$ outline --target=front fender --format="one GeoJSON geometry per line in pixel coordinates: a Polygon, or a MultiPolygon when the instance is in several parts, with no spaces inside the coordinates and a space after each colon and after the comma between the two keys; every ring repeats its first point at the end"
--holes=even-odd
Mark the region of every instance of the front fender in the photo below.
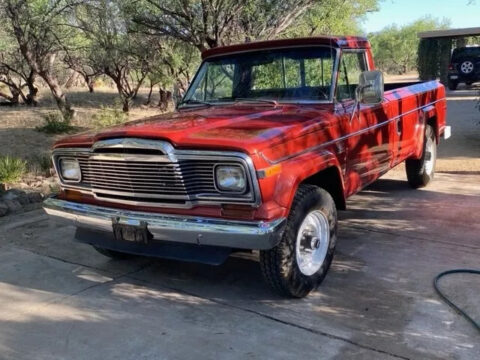
{"type": "Polygon", "coordinates": [[[326,150],[312,152],[301,155],[285,161],[281,163],[282,169],[275,186],[274,197],[275,201],[283,208],[290,209],[292,203],[295,195],[300,184],[307,179],[322,171],[333,167],[338,172],[342,196],[344,193],[343,172],[337,157],[332,153],[326,150]]]}

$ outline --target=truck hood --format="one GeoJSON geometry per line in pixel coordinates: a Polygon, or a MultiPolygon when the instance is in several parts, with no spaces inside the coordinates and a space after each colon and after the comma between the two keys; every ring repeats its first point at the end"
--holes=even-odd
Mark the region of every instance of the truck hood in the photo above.
{"type": "Polygon", "coordinates": [[[335,119],[332,105],[278,105],[262,104],[256,105],[248,104],[240,104],[227,106],[213,106],[209,108],[196,108],[134,121],[121,125],[94,132],[88,132],[68,137],[58,141],[53,147],[88,147],[97,141],[114,138],[129,137],[164,140],[168,141],[178,148],[224,149],[241,151],[251,154],[258,152],[267,147],[272,147],[304,135],[330,126],[335,119]]]}

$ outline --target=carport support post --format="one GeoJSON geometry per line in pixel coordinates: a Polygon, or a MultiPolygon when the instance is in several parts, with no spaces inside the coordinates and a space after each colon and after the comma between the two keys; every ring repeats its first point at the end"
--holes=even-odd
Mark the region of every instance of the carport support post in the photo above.
{"type": "Polygon", "coordinates": [[[467,44],[467,39],[464,37],[458,37],[460,38],[456,38],[456,43],[455,47],[459,48],[460,47],[465,47],[467,44]]]}
{"type": "Polygon", "coordinates": [[[447,85],[448,81],[448,68],[450,63],[452,43],[452,38],[438,38],[439,46],[439,63],[440,77],[440,81],[443,85],[447,85]]]}

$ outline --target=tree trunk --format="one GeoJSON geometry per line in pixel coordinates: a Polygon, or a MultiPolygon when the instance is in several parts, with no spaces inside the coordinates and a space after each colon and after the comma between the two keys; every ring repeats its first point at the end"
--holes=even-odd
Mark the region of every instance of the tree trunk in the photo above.
{"type": "Polygon", "coordinates": [[[94,93],[94,82],[92,78],[91,78],[87,81],[87,85],[89,92],[90,93],[94,93]]]}
{"type": "Polygon", "coordinates": [[[127,98],[123,98],[123,102],[122,111],[126,113],[130,112],[129,111],[129,99],[127,98]]]}
{"type": "Polygon", "coordinates": [[[37,96],[38,92],[38,88],[35,85],[35,80],[36,76],[34,72],[32,70],[27,78],[25,79],[28,90],[28,93],[26,97],[25,103],[30,106],[36,106],[38,105],[37,96]]]}
{"type": "Polygon", "coordinates": [[[172,100],[172,92],[164,89],[160,88],[159,92],[160,96],[159,104],[158,105],[160,109],[160,110],[164,111],[168,110],[169,105],[172,100]]]}
{"type": "Polygon", "coordinates": [[[79,75],[76,71],[72,70],[70,75],[65,84],[65,88],[68,89],[72,87],[77,83],[77,78],[78,80],[79,75]]]}
{"type": "Polygon", "coordinates": [[[123,104],[122,109],[123,112],[127,113],[129,112],[130,98],[127,94],[124,93],[120,79],[111,75],[107,74],[114,82],[117,88],[118,93],[123,104]]]}
{"type": "Polygon", "coordinates": [[[167,101],[167,93],[164,89],[160,88],[159,91],[159,97],[160,95],[158,106],[160,109],[160,110],[164,111],[167,107],[168,106],[167,101]]]}
{"type": "Polygon", "coordinates": [[[154,85],[151,83],[150,82],[150,87],[147,99],[145,103],[145,105],[149,105],[151,104],[151,100],[152,96],[153,88],[154,85]]]}
{"type": "Polygon", "coordinates": [[[47,83],[56,102],[58,108],[62,114],[64,121],[70,121],[74,115],[74,111],[71,106],[65,94],[62,90],[58,82],[54,77],[47,73],[40,74],[43,80],[47,83]]]}
{"type": "Polygon", "coordinates": [[[8,87],[10,94],[0,91],[0,97],[6,98],[5,99],[9,102],[7,103],[2,103],[2,105],[15,106],[19,104],[22,93],[21,89],[12,79],[8,78],[9,82],[5,83],[8,87]]]}
{"type": "Polygon", "coordinates": [[[169,110],[168,109],[169,104],[171,104],[173,100],[173,95],[171,91],[167,91],[166,100],[166,106],[165,110],[169,110]]]}
{"type": "Polygon", "coordinates": [[[0,91],[0,97],[6,98],[5,99],[9,102],[7,103],[0,103],[2,105],[6,105],[10,106],[17,105],[18,103],[18,99],[17,97],[17,102],[14,101],[14,97],[5,93],[0,91]]]}

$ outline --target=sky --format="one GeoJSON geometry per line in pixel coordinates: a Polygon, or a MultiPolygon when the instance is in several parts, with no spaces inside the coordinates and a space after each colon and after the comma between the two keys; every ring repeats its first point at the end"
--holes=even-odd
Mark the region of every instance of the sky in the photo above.
{"type": "Polygon", "coordinates": [[[457,28],[480,27],[480,0],[477,0],[475,4],[468,5],[468,0],[384,0],[380,2],[380,11],[368,14],[363,26],[367,33],[379,31],[386,26],[393,24],[402,25],[410,23],[424,16],[429,16],[439,19],[448,18],[451,22],[451,28],[457,28]]]}

